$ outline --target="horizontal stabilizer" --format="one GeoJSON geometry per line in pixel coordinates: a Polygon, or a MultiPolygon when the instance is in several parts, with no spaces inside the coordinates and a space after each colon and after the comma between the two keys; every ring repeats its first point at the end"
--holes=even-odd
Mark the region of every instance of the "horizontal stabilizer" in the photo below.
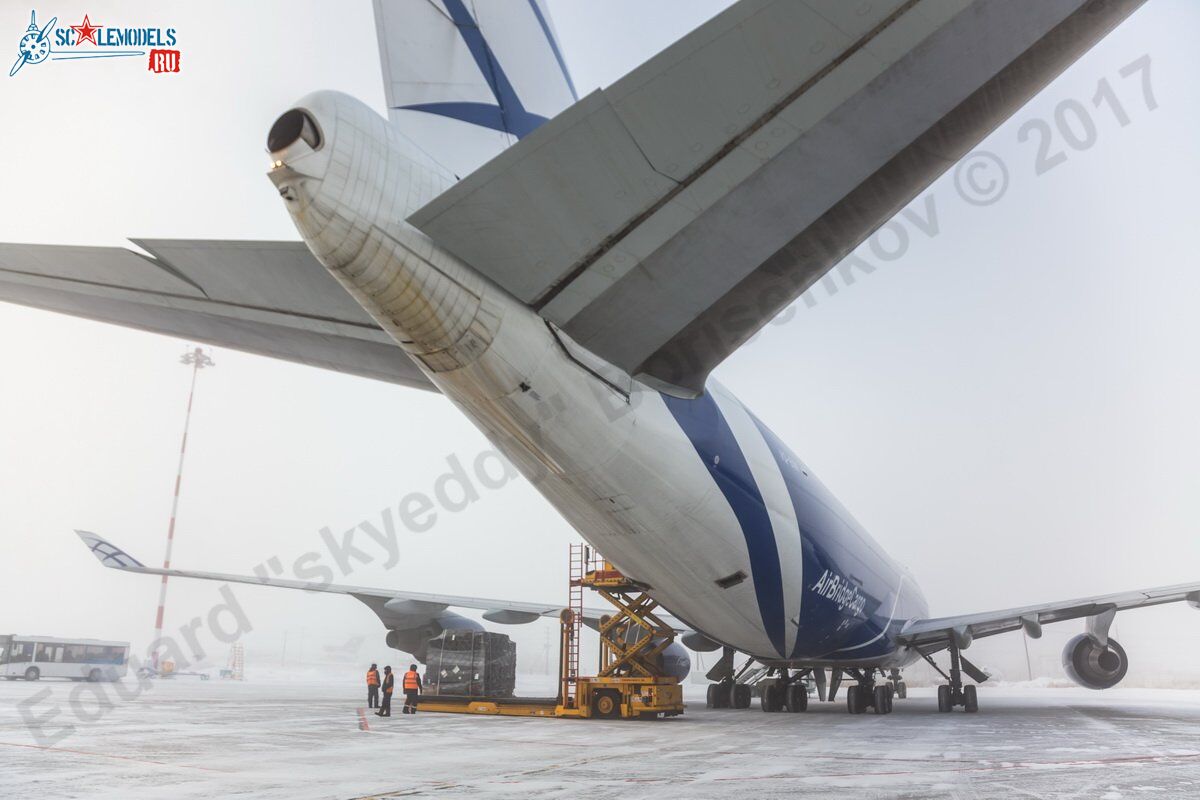
{"type": "Polygon", "coordinates": [[[332,277],[302,242],[187,240],[138,240],[134,243],[153,254],[152,259],[125,248],[18,244],[0,244],[0,302],[9,302],[361,376],[428,390],[435,389],[416,365],[332,277]]]}

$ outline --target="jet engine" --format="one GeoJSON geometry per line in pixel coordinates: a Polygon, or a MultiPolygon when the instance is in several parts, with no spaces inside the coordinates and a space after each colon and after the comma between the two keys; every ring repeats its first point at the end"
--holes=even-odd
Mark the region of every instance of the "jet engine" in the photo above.
{"type": "Polygon", "coordinates": [[[1109,638],[1106,646],[1102,646],[1087,634],[1080,634],[1069,641],[1063,652],[1063,666],[1068,676],[1078,684],[1086,688],[1098,690],[1110,688],[1120,682],[1126,674],[1128,667],[1128,660],[1125,650],[1114,640],[1109,638]]]}
{"type": "Polygon", "coordinates": [[[482,626],[475,621],[450,612],[444,612],[433,618],[412,627],[390,629],[386,636],[385,643],[387,647],[411,654],[418,662],[425,663],[429,640],[438,636],[447,629],[466,630],[483,630],[482,626]]]}
{"type": "Polygon", "coordinates": [[[663,671],[668,675],[682,681],[689,675],[691,667],[691,661],[687,649],[677,642],[672,642],[661,654],[663,671]]]}

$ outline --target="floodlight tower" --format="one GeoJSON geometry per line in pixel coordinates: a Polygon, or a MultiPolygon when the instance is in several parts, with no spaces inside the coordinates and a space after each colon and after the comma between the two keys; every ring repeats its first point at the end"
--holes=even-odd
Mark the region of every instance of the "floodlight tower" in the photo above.
{"type": "MultiPolygon", "coordinates": [[[[174,493],[168,529],[163,569],[170,569],[170,565],[180,492],[181,481],[197,377],[199,370],[216,365],[211,357],[197,346],[180,356],[180,363],[192,367],[192,372],[181,445],[174,488],[174,493]]],[[[160,644],[162,640],[162,633],[168,578],[163,574],[161,584],[155,626],[155,634],[151,647],[151,661],[154,669],[158,670],[160,644]]]]}

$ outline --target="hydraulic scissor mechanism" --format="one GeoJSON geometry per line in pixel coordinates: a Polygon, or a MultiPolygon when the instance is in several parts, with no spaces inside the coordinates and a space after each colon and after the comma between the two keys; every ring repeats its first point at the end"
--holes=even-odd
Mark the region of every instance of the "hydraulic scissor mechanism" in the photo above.
{"type": "Polygon", "coordinates": [[[853,669],[833,668],[827,672],[825,667],[793,667],[787,664],[764,662],[749,657],[737,670],[732,669],[733,653],[728,648],[718,665],[727,664],[728,668],[710,670],[709,678],[720,678],[708,686],[707,703],[708,708],[749,708],[753,694],[758,694],[763,712],[799,712],[807,710],[811,693],[821,701],[835,701],[843,678],[848,677],[856,682],[847,688],[847,708],[851,714],[860,714],[871,708],[877,714],[890,714],[894,698],[906,698],[907,688],[898,669],[885,670],[873,668],[853,669]]]}

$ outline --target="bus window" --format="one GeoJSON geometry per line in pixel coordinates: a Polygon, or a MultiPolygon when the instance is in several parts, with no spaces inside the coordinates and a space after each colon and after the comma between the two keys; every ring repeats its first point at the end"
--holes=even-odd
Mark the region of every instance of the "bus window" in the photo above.
{"type": "Polygon", "coordinates": [[[12,664],[23,663],[30,663],[33,651],[33,643],[14,642],[10,647],[10,651],[8,663],[12,664]]]}
{"type": "Polygon", "coordinates": [[[89,648],[83,645],[67,645],[65,648],[65,654],[62,660],[66,663],[86,663],[91,660],[87,655],[87,651],[89,648]]]}
{"type": "Polygon", "coordinates": [[[39,663],[61,663],[63,659],[63,654],[64,648],[62,645],[39,643],[37,645],[37,653],[35,661],[39,663]]]}

